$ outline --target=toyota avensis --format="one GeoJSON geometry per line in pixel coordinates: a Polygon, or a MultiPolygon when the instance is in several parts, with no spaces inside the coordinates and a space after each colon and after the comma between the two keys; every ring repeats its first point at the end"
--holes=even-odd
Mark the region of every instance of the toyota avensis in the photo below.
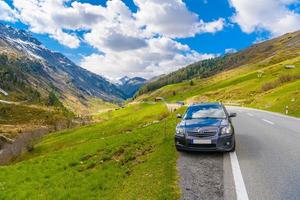
{"type": "Polygon", "coordinates": [[[200,104],[196,104],[189,106],[183,117],[181,115],[177,115],[178,118],[182,118],[182,120],[176,127],[175,139],[175,143],[177,150],[200,151],[235,151],[235,143],[234,128],[232,124],[231,118],[236,116],[236,113],[229,114],[223,104],[219,103],[202,103],[200,104]]]}

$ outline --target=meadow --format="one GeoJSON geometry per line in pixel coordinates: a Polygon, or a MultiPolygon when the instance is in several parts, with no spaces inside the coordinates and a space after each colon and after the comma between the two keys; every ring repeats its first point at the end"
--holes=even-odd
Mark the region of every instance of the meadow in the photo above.
{"type": "Polygon", "coordinates": [[[103,113],[96,117],[102,122],[93,125],[89,125],[81,128],[63,131],[48,135],[29,152],[25,153],[9,165],[0,167],[0,199],[176,199],[180,196],[177,181],[176,162],[177,154],[173,144],[173,132],[176,121],[175,113],[170,114],[164,104],[144,104],[131,105],[119,110],[103,113]]]}

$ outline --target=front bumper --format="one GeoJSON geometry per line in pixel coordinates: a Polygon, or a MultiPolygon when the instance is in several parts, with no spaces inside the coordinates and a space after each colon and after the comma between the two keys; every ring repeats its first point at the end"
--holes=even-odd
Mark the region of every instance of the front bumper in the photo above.
{"type": "Polygon", "coordinates": [[[230,136],[221,136],[210,138],[199,138],[187,137],[189,138],[183,137],[175,136],[175,145],[178,150],[191,151],[204,151],[202,152],[211,151],[215,151],[220,152],[229,151],[233,149],[235,144],[235,139],[234,134],[230,136]],[[211,140],[211,144],[193,144],[193,142],[191,142],[195,139],[207,139],[211,140]]]}

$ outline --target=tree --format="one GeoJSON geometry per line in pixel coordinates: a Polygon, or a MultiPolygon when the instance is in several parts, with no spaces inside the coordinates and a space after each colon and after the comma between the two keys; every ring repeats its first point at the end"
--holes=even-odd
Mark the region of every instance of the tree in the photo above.
{"type": "Polygon", "coordinates": [[[194,84],[193,80],[190,81],[190,86],[193,86],[194,84]]]}
{"type": "Polygon", "coordinates": [[[48,97],[47,104],[49,106],[55,106],[59,107],[63,105],[62,104],[57,97],[54,92],[50,92],[48,97]]]}

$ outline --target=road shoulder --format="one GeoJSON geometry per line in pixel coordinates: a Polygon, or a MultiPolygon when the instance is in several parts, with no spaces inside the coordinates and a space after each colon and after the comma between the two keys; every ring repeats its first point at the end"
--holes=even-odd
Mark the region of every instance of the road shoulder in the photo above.
{"type": "Polygon", "coordinates": [[[223,168],[223,153],[206,153],[180,152],[180,154],[177,162],[177,166],[179,173],[180,177],[181,199],[184,200],[195,200],[193,199],[202,200],[208,200],[206,199],[215,200],[219,200],[224,198],[223,168]]]}
{"type": "Polygon", "coordinates": [[[236,200],[236,194],[234,185],[235,185],[233,177],[232,168],[229,153],[224,153],[223,158],[223,162],[224,180],[224,200],[236,200]]]}

